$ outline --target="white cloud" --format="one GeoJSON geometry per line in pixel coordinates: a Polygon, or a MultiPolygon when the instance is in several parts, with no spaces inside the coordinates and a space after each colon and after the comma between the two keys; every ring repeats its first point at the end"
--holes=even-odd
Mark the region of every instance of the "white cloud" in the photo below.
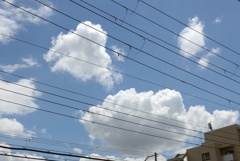
{"type": "Polygon", "coordinates": [[[135,89],[128,89],[130,90],[120,91],[115,95],[109,95],[101,106],[114,110],[139,116],[143,118],[155,119],[156,121],[183,127],[184,128],[177,128],[175,127],[148,121],[143,119],[135,118],[118,113],[109,111],[99,108],[93,106],[89,108],[89,112],[98,113],[112,117],[147,125],[155,127],[156,128],[155,129],[151,128],[128,123],[113,119],[100,116],[96,114],[88,113],[83,113],[82,118],[86,120],[92,121],[92,123],[83,121],[81,121],[92,140],[100,140],[103,144],[114,148],[140,150],[157,152],[170,151],[175,151],[186,146],[184,143],[142,135],[99,125],[93,122],[98,122],[112,126],[120,127],[161,137],[184,141],[195,141],[195,139],[182,135],[165,131],[156,130],[159,128],[181,133],[195,136],[198,134],[185,128],[194,128],[188,124],[183,124],[182,122],[178,122],[160,117],[155,117],[151,115],[119,106],[110,104],[106,102],[113,102],[116,104],[123,105],[129,107],[133,107],[137,109],[173,119],[175,119],[193,124],[202,125],[198,127],[195,127],[195,130],[203,130],[201,126],[207,127],[208,122],[212,122],[214,128],[218,128],[224,126],[236,123],[238,122],[239,116],[238,111],[226,111],[216,110],[212,113],[208,112],[204,106],[192,106],[187,110],[184,105],[182,97],[180,93],[176,91],[167,89],[159,91],[155,93],[152,91],[138,93],[135,89]]]}
{"type": "MultiPolygon", "coordinates": [[[[105,48],[103,48],[70,32],[66,34],[60,33],[57,37],[52,39],[52,46],[48,53],[44,55],[44,59],[48,62],[55,62],[51,68],[52,72],[65,72],[70,74],[76,78],[83,81],[94,80],[98,83],[105,87],[109,90],[112,89],[115,83],[120,83],[122,80],[122,75],[113,72],[104,68],[114,69],[111,58],[106,51],[105,48]],[[101,66],[101,67],[96,66],[71,58],[52,52],[51,50],[55,51],[60,51],[63,53],[69,54],[71,57],[75,57],[92,63],[101,66]]],[[[106,33],[100,25],[95,25],[88,21],[83,24],[79,24],[74,32],[102,45],[105,46],[107,40],[107,36],[99,32],[100,31],[106,33]],[[87,25],[97,29],[98,31],[84,25],[84,24],[88,24],[87,25]]]]}
{"type": "Polygon", "coordinates": [[[31,58],[22,58],[22,61],[28,65],[30,67],[36,66],[40,66],[38,62],[35,60],[31,58]]]}
{"type": "Polygon", "coordinates": [[[73,148],[73,151],[76,153],[81,154],[82,152],[82,150],[78,148],[73,148]]]}
{"type": "MultiPolygon", "coordinates": [[[[33,112],[36,109],[33,109],[18,105],[2,101],[0,101],[1,102],[0,107],[0,115],[22,115],[33,112]]],[[[24,96],[10,92],[8,92],[4,90],[0,90],[0,93],[1,99],[9,101],[30,106],[37,108],[38,108],[38,105],[35,103],[36,99],[24,96]]],[[[41,94],[42,93],[32,90],[19,86],[12,84],[6,82],[0,81],[0,88],[1,88],[17,92],[25,94],[31,96],[35,97],[39,97],[41,94]]],[[[31,88],[35,88],[35,86],[33,82],[26,80],[22,79],[15,83],[30,87],[31,88]]]]}
{"type": "Polygon", "coordinates": [[[37,61],[32,59],[33,58],[22,58],[22,60],[23,64],[6,65],[0,65],[0,69],[7,72],[12,73],[16,71],[17,70],[28,68],[32,67],[36,67],[40,66],[37,61]]]}
{"type": "Polygon", "coordinates": [[[47,134],[47,130],[43,128],[39,131],[43,134],[47,134]]]}
{"type": "Polygon", "coordinates": [[[200,69],[206,69],[203,67],[208,67],[210,59],[211,58],[215,56],[213,53],[218,54],[220,53],[220,48],[214,48],[210,51],[212,52],[209,52],[201,58],[198,62],[198,64],[202,65],[198,67],[202,68],[200,69]]]}
{"type": "Polygon", "coordinates": [[[203,29],[204,31],[204,25],[202,21],[200,21],[198,17],[193,17],[195,18],[189,19],[189,21],[188,26],[194,29],[193,31],[191,28],[186,27],[180,32],[180,36],[184,37],[185,39],[178,37],[178,44],[181,50],[187,51],[185,52],[181,51],[180,50],[181,54],[182,54],[187,57],[192,57],[188,53],[190,53],[193,55],[195,55],[203,50],[202,48],[196,45],[194,45],[197,44],[203,47],[205,47],[205,40],[204,36],[200,34],[195,31],[194,30],[196,30],[199,32],[204,34],[203,29]],[[196,44],[190,43],[190,42],[193,42],[196,44]],[[191,41],[186,41],[189,40],[191,41]]]}
{"type": "Polygon", "coordinates": [[[124,57],[126,54],[123,49],[120,48],[114,45],[110,47],[112,48],[111,49],[116,52],[113,52],[114,55],[116,59],[120,62],[124,62],[125,61],[125,57],[124,57]]]}
{"type": "Polygon", "coordinates": [[[215,24],[220,24],[222,21],[223,20],[219,17],[217,17],[214,21],[215,24]]]}
{"type": "MultiPolygon", "coordinates": [[[[20,31],[24,29],[24,25],[27,23],[39,24],[44,22],[35,16],[31,15],[28,13],[19,9],[17,9],[14,7],[13,7],[5,2],[1,1],[3,2],[0,2],[0,33],[10,36],[14,36],[20,31]]],[[[35,13],[40,16],[46,18],[52,15],[53,14],[52,10],[44,6],[39,6],[36,8],[30,7],[26,7],[22,4],[28,4],[24,1],[20,0],[9,0],[7,1],[15,4],[33,13],[35,13]]],[[[10,39],[1,35],[0,36],[0,43],[1,43],[5,44],[9,42],[10,39]]]]}
{"type": "Polygon", "coordinates": [[[3,134],[10,135],[11,137],[22,136],[29,138],[32,136],[33,136],[34,132],[30,131],[25,129],[23,125],[15,119],[1,118],[0,119],[0,133],[3,134]]]}
{"type": "Polygon", "coordinates": [[[234,111],[230,111],[222,110],[224,111],[217,110],[216,109],[213,113],[211,120],[211,122],[214,130],[215,129],[225,126],[229,126],[227,125],[232,124],[238,123],[239,115],[239,113],[234,111]]]}

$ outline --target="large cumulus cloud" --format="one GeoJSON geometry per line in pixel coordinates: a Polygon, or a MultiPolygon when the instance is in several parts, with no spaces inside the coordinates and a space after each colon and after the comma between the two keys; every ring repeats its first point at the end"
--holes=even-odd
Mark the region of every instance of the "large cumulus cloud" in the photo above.
{"type": "Polygon", "coordinates": [[[96,139],[101,141],[102,143],[111,147],[119,148],[151,151],[155,152],[156,151],[160,152],[168,150],[177,150],[187,145],[181,142],[172,141],[171,139],[183,141],[189,141],[194,143],[195,140],[187,135],[197,136],[197,133],[186,129],[204,130],[200,126],[198,127],[183,123],[186,122],[197,125],[206,125],[211,121],[214,128],[217,128],[236,123],[238,122],[239,115],[238,111],[232,111],[216,110],[212,113],[208,112],[203,105],[192,106],[187,109],[184,105],[182,97],[179,92],[169,89],[161,90],[155,93],[152,91],[138,93],[135,89],[129,89],[124,91],[119,91],[117,94],[106,97],[104,102],[99,106],[113,110],[119,111],[119,112],[115,112],[92,106],[89,109],[92,113],[83,113],[82,118],[83,119],[92,121],[92,123],[81,121],[88,133],[90,138],[94,140],[96,139]],[[122,130],[96,124],[95,122],[98,122],[109,125],[132,130],[142,133],[147,133],[158,137],[147,136],[122,130]],[[98,113],[112,117],[147,125],[148,127],[129,123],[118,120],[100,116],[93,113],[98,113]],[[119,113],[120,112],[139,116],[140,118],[131,117],[130,115],[126,115],[119,113]],[[139,111],[147,111],[149,114],[141,112],[139,111]],[[156,114],[162,117],[150,115],[152,114],[156,114]],[[133,110],[127,107],[134,108],[139,110],[133,110]],[[147,120],[146,119],[153,119],[154,122],[147,120]],[[108,102],[113,102],[114,104],[106,103],[108,102]],[[118,106],[119,105],[124,105],[126,107],[118,106]],[[166,138],[170,139],[161,139],[161,137],[166,138]],[[182,133],[186,135],[177,134],[179,133],[182,133]],[[220,119],[222,121],[216,121],[220,119]],[[174,126],[166,125],[170,124],[174,126]],[[183,128],[175,127],[179,126],[183,128]],[[173,121],[178,120],[180,121],[173,121]],[[158,130],[163,129],[165,130],[158,130]]]}
{"type": "Polygon", "coordinates": [[[80,23],[77,27],[75,31],[69,32],[67,34],[61,33],[56,37],[52,41],[52,46],[48,53],[44,55],[44,59],[48,62],[52,62],[53,64],[51,68],[52,72],[63,72],[68,73],[74,77],[82,81],[86,81],[93,80],[100,84],[108,90],[112,89],[115,83],[120,83],[122,80],[122,75],[116,73],[107,69],[114,69],[111,58],[104,48],[90,41],[93,41],[105,47],[107,40],[107,36],[102,33],[107,33],[102,29],[101,25],[97,25],[87,21],[85,23],[80,23]],[[52,51],[61,51],[61,53],[68,54],[69,56],[77,58],[84,61],[77,60],[63,55],[61,55],[52,51]],[[76,33],[90,40],[89,41],[73,33],[76,33]],[[86,61],[92,63],[86,63],[86,61]],[[91,64],[95,64],[98,66],[96,66],[91,64]],[[96,30],[92,29],[95,28],[96,30]]]}

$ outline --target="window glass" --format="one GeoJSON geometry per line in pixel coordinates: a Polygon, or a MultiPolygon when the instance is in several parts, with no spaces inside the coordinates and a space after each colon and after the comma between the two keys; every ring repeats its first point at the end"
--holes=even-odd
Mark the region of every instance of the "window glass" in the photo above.
{"type": "Polygon", "coordinates": [[[210,160],[210,153],[209,152],[207,153],[203,153],[202,156],[202,161],[210,160]]]}

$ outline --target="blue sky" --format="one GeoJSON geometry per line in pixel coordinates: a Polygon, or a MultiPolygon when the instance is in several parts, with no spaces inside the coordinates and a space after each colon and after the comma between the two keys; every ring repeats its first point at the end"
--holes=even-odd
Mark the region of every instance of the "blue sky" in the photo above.
{"type": "MultiPolygon", "coordinates": [[[[126,0],[118,1],[101,1],[87,0],[59,1],[39,0],[26,2],[22,0],[7,0],[0,2],[0,45],[1,49],[0,60],[0,100],[0,127],[1,145],[8,146],[19,145],[102,157],[110,157],[114,159],[137,160],[142,160],[156,151],[159,155],[159,160],[165,160],[201,142],[202,132],[208,131],[207,125],[210,121],[214,129],[237,123],[239,123],[239,84],[240,80],[239,63],[240,51],[239,47],[240,37],[238,36],[240,25],[238,18],[240,11],[240,3],[236,0],[219,2],[215,0],[206,2],[185,0],[152,1],[136,0],[130,2],[126,0]]],[[[3,150],[9,154],[13,154],[44,157],[41,154],[3,150]]],[[[0,160],[9,161],[11,157],[2,157],[0,160]]],[[[59,160],[64,159],[59,156],[51,156],[59,160]]],[[[27,159],[17,159],[23,161],[27,159]]]]}

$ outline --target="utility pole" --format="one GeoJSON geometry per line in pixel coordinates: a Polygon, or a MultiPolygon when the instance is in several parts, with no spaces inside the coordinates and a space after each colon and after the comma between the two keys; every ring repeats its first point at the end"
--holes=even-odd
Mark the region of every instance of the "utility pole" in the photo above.
{"type": "Polygon", "coordinates": [[[148,155],[144,161],[147,161],[148,158],[153,157],[155,158],[155,161],[157,161],[157,153],[155,151],[154,155],[149,156],[148,155]]]}

